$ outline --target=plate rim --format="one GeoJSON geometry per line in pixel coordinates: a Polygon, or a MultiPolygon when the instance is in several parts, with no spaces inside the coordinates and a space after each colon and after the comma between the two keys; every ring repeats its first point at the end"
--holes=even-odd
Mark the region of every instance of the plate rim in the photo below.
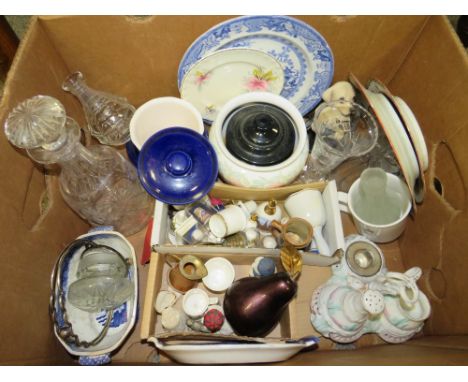
{"type": "Polygon", "coordinates": [[[417,156],[420,157],[422,167],[424,172],[428,170],[429,164],[429,155],[426,142],[419,123],[414,113],[404,99],[398,96],[393,96],[394,102],[400,115],[405,122],[405,124],[410,135],[410,139],[413,141],[417,156]],[[419,153],[418,146],[414,142],[418,140],[420,134],[424,141],[425,149],[422,149],[423,152],[419,153]],[[416,130],[408,127],[414,124],[412,122],[417,126],[416,130]]]}

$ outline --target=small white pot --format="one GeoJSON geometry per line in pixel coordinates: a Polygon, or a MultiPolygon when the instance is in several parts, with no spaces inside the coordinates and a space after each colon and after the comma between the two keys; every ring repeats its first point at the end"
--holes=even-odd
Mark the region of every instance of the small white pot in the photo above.
{"type": "Polygon", "coordinates": [[[271,188],[280,187],[290,183],[297,177],[303,168],[307,159],[309,148],[307,132],[304,120],[301,114],[291,102],[281,96],[264,92],[251,92],[236,97],[227,102],[220,111],[213,124],[210,131],[209,139],[215,150],[217,155],[220,176],[227,182],[236,186],[254,188],[271,188]],[[223,131],[223,125],[225,120],[231,112],[241,106],[253,102],[260,102],[272,104],[284,110],[292,119],[294,123],[296,131],[296,140],[294,150],[291,156],[281,163],[271,166],[259,166],[248,164],[234,157],[228,150],[225,143],[225,131],[223,131]]]}

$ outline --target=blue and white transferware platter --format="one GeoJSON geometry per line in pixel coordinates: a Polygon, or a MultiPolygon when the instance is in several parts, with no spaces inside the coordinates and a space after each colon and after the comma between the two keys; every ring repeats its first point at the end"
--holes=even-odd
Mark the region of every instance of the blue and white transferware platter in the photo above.
{"type": "Polygon", "coordinates": [[[222,49],[233,48],[247,48],[259,50],[271,55],[283,65],[285,81],[281,95],[293,103],[304,116],[321,101],[321,94],[331,85],[334,69],[333,54],[325,39],[314,29],[306,23],[288,16],[245,16],[225,21],[215,26],[196,39],[185,53],[180,63],[178,73],[178,85],[180,89],[184,77],[191,67],[208,54],[222,49]]]}

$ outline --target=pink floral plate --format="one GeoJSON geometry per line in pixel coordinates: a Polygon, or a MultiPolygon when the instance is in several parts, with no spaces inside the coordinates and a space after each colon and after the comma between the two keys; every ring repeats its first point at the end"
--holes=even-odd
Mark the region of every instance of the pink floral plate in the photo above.
{"type": "Polygon", "coordinates": [[[284,72],[282,66],[277,60],[268,54],[254,49],[235,48],[217,51],[205,57],[193,65],[185,76],[180,88],[181,97],[194,105],[200,112],[206,123],[212,123],[221,107],[232,98],[243,93],[263,91],[280,94],[284,84],[284,72]]]}

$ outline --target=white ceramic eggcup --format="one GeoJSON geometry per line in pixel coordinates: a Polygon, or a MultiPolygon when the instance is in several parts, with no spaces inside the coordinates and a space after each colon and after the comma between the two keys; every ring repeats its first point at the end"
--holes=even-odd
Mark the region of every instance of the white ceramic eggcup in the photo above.
{"type": "Polygon", "coordinates": [[[355,181],[350,188],[348,193],[338,192],[338,197],[341,210],[352,215],[356,227],[359,233],[363,235],[373,242],[380,243],[390,242],[398,238],[405,230],[407,218],[411,210],[411,197],[407,185],[398,177],[387,172],[387,184],[389,191],[400,195],[401,204],[400,207],[400,215],[398,219],[390,223],[381,225],[373,224],[367,222],[357,215],[354,206],[359,194],[359,188],[360,178],[355,181]]]}
{"type": "Polygon", "coordinates": [[[150,100],[139,107],[135,112],[131,120],[129,125],[131,141],[140,150],[147,139],[148,139],[157,132],[166,128],[173,127],[183,127],[191,129],[201,134],[204,134],[204,125],[201,115],[193,105],[182,99],[174,97],[161,97],[150,100]]]}
{"type": "Polygon", "coordinates": [[[218,297],[209,297],[207,293],[203,289],[195,288],[190,290],[184,295],[182,303],[182,307],[185,314],[189,317],[193,319],[200,319],[207,310],[209,306],[218,303],[218,297]]]}
{"type": "Polygon", "coordinates": [[[326,222],[326,213],[322,195],[319,190],[310,189],[306,189],[297,192],[289,196],[285,201],[284,206],[290,217],[301,218],[309,222],[314,229],[314,239],[317,245],[319,251],[322,255],[331,256],[330,250],[328,245],[322,234],[322,229],[326,222]]]}
{"type": "Polygon", "coordinates": [[[234,234],[241,231],[245,229],[248,221],[248,218],[245,212],[240,206],[236,205],[228,205],[226,208],[211,217],[209,221],[209,226],[210,230],[216,237],[221,238],[234,234]]]}

